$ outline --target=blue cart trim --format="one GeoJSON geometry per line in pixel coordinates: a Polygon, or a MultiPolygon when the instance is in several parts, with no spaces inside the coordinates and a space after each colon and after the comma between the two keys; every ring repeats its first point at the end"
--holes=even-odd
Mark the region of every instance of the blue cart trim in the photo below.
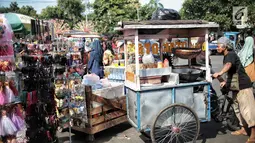
{"type": "Polygon", "coordinates": [[[128,119],[129,117],[129,110],[128,97],[126,94],[127,93],[126,90],[128,90],[125,86],[124,88],[124,93],[126,97],[126,103],[127,115],[128,119]]]}
{"type": "Polygon", "coordinates": [[[140,111],[140,92],[137,92],[137,130],[140,130],[141,128],[141,124],[140,111]]]}
{"type": "Polygon", "coordinates": [[[207,94],[208,107],[207,111],[208,115],[207,113],[208,119],[206,120],[211,121],[211,103],[210,94],[210,90],[211,88],[209,83],[208,88],[208,96],[207,94]]]}
{"type": "Polygon", "coordinates": [[[175,87],[174,89],[173,87],[171,96],[172,98],[172,104],[174,104],[176,100],[175,99],[176,95],[175,97],[175,87]]]}

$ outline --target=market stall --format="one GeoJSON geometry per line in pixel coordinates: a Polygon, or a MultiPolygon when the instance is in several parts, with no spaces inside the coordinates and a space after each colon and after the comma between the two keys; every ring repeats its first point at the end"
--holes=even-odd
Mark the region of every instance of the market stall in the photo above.
{"type": "Polygon", "coordinates": [[[116,30],[122,31],[125,39],[125,89],[127,104],[127,114],[128,120],[138,131],[145,132],[149,130],[153,142],[178,142],[195,141],[198,135],[200,126],[199,121],[205,122],[211,120],[210,111],[210,87],[211,77],[209,64],[208,41],[208,32],[210,28],[218,28],[219,24],[211,23],[206,21],[188,20],[186,21],[182,20],[162,21],[122,22],[116,30]],[[162,57],[164,53],[170,53],[177,57],[187,60],[187,64],[177,65],[162,57]],[[192,65],[191,60],[203,52],[205,52],[205,66],[192,65]],[[191,44],[191,37],[201,37],[205,39],[205,46],[199,43],[195,44],[191,44]],[[144,39],[155,39],[160,44],[147,42],[143,44],[138,42],[144,39]],[[180,42],[180,39],[172,43],[172,38],[187,38],[187,42],[180,42]],[[128,46],[129,41],[133,42],[134,48],[130,50],[128,46]],[[200,76],[203,71],[207,72],[205,76],[200,76]],[[171,135],[166,134],[171,132],[171,135]],[[133,53],[128,51],[135,51],[133,53]]]}
{"type": "Polygon", "coordinates": [[[32,26],[31,24],[31,20],[35,20],[35,19],[29,16],[21,14],[15,13],[5,13],[5,16],[10,24],[12,28],[14,33],[18,33],[23,34],[32,32],[31,31],[32,26]]]}

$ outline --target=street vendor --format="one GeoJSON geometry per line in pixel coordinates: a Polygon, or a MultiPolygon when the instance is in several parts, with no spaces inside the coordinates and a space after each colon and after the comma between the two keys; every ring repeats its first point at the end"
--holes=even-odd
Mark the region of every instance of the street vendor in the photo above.
{"type": "MultiPolygon", "coordinates": [[[[213,77],[217,78],[217,77],[222,75],[227,72],[227,81],[221,82],[220,85],[221,87],[225,87],[231,91],[235,91],[233,93],[234,108],[236,115],[240,122],[240,125],[249,127],[251,129],[251,133],[250,137],[246,143],[255,143],[255,109],[254,111],[255,106],[255,102],[251,81],[247,74],[246,73],[244,68],[239,58],[233,49],[233,47],[230,40],[229,39],[225,37],[221,37],[218,41],[218,45],[217,49],[218,53],[222,53],[224,56],[223,62],[224,66],[222,70],[219,72],[213,74],[213,77]]],[[[241,133],[245,133],[243,127],[239,132],[241,133]]]]}
{"type": "Polygon", "coordinates": [[[106,50],[104,52],[103,59],[103,63],[106,67],[107,66],[111,65],[114,59],[115,54],[114,53],[113,49],[112,48],[112,43],[109,41],[107,41],[106,44],[106,50]]]}

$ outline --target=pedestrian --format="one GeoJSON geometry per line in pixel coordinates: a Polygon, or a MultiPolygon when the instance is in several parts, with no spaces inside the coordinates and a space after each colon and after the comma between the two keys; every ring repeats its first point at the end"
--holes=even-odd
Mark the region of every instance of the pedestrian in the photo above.
{"type": "Polygon", "coordinates": [[[250,78],[253,83],[255,80],[255,73],[254,56],[254,40],[252,36],[252,33],[248,33],[248,37],[246,37],[244,46],[243,47],[238,54],[238,55],[243,66],[244,67],[247,74],[250,78]]]}
{"type": "Polygon", "coordinates": [[[109,41],[107,41],[106,44],[106,50],[104,52],[103,59],[103,63],[106,67],[107,66],[111,65],[114,59],[115,54],[112,48],[112,43],[109,41]]]}
{"type": "MultiPolygon", "coordinates": [[[[251,134],[247,142],[245,143],[255,143],[255,109],[254,111],[255,105],[255,101],[252,88],[252,84],[250,79],[246,73],[244,68],[239,58],[235,52],[233,50],[233,46],[228,38],[224,37],[221,37],[218,41],[217,53],[222,53],[224,56],[223,62],[224,66],[222,70],[219,72],[213,74],[213,77],[216,78],[219,76],[224,75],[222,74],[227,73],[227,81],[224,81],[220,83],[220,87],[225,87],[230,90],[236,92],[233,92],[233,100],[234,100],[236,104],[234,104],[233,103],[235,112],[242,126],[246,126],[251,129],[251,134]]],[[[242,130],[238,131],[241,132],[242,130]]]]}
{"type": "Polygon", "coordinates": [[[101,78],[105,77],[104,76],[103,67],[103,49],[99,40],[95,40],[93,43],[92,48],[93,48],[90,54],[89,62],[88,63],[88,70],[97,75],[101,78]]]}

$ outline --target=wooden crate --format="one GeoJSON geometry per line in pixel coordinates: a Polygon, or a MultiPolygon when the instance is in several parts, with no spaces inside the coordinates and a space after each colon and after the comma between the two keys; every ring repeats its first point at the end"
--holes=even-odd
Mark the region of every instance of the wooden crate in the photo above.
{"type": "Polygon", "coordinates": [[[126,98],[127,97],[123,96],[119,98],[111,99],[107,99],[103,97],[92,94],[92,90],[90,85],[85,87],[86,95],[86,99],[87,113],[88,123],[84,126],[86,127],[73,126],[72,129],[75,130],[83,132],[89,134],[89,140],[92,141],[94,140],[94,134],[122,123],[127,121],[126,102],[126,98]],[[92,102],[94,101],[102,104],[101,106],[94,108],[93,109],[92,102]]]}

